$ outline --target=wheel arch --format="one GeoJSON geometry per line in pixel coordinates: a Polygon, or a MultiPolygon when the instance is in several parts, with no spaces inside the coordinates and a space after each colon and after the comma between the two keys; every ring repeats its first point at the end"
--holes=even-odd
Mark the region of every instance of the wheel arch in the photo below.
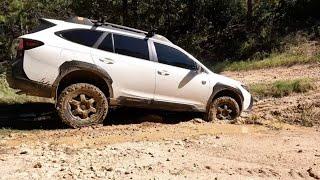
{"type": "Polygon", "coordinates": [[[244,98],[240,90],[236,88],[219,83],[218,83],[213,87],[213,91],[211,95],[207,104],[207,111],[209,110],[211,102],[212,102],[216,99],[220,97],[227,96],[232,98],[235,99],[238,104],[241,111],[242,111],[243,106],[243,102],[244,98]]]}
{"type": "Polygon", "coordinates": [[[113,82],[109,74],[104,70],[93,64],[79,61],[68,61],[70,62],[66,62],[60,66],[58,78],[54,81],[53,87],[52,96],[56,98],[63,90],[63,89],[72,84],[79,83],[88,83],[96,86],[104,93],[107,98],[113,98],[113,93],[112,84],[113,82]]]}

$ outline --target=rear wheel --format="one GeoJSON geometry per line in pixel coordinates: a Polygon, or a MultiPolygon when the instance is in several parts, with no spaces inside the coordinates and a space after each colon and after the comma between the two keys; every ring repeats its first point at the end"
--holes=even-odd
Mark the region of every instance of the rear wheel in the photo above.
{"type": "Polygon", "coordinates": [[[106,116],[108,111],[108,103],[107,99],[104,94],[100,89],[95,86],[85,83],[78,83],[69,86],[64,89],[60,95],[58,99],[57,106],[58,113],[63,122],[70,126],[74,128],[79,128],[83,127],[90,126],[102,123],[106,116]]]}
{"type": "Polygon", "coordinates": [[[210,105],[207,116],[207,121],[226,122],[233,122],[237,119],[236,118],[240,116],[240,109],[238,104],[235,99],[231,98],[232,97],[222,96],[224,97],[220,97],[214,100],[210,105]]]}

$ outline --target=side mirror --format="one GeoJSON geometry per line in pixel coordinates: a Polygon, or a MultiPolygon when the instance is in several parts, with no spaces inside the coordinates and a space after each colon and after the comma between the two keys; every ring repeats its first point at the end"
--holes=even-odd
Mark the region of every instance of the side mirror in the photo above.
{"type": "Polygon", "coordinates": [[[201,66],[195,63],[193,65],[188,68],[189,69],[194,72],[198,74],[199,74],[203,71],[202,70],[201,66]]]}
{"type": "Polygon", "coordinates": [[[198,74],[202,73],[202,67],[201,66],[197,64],[196,67],[196,71],[198,74]]]}

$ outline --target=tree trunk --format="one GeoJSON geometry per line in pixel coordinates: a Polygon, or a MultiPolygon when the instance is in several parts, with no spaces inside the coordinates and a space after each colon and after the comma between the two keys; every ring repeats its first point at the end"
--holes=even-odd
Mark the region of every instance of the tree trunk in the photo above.
{"type": "Polygon", "coordinates": [[[252,24],[251,23],[253,12],[253,0],[247,0],[247,18],[248,24],[252,24]]]}
{"type": "Polygon", "coordinates": [[[125,22],[127,22],[128,12],[128,0],[122,0],[122,24],[124,25],[125,22]]]}
{"type": "Polygon", "coordinates": [[[132,0],[132,5],[133,17],[133,21],[130,22],[134,24],[131,24],[135,27],[137,27],[138,23],[137,21],[139,20],[138,13],[138,5],[137,0],[132,0]]]}

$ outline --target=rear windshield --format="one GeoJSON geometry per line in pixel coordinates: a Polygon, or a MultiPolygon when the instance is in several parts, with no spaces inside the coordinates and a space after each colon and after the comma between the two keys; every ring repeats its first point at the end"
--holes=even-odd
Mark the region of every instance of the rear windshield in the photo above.
{"type": "Polygon", "coordinates": [[[30,32],[30,33],[34,33],[50,28],[55,26],[56,24],[50,22],[43,19],[40,19],[39,21],[39,25],[30,32]]]}

